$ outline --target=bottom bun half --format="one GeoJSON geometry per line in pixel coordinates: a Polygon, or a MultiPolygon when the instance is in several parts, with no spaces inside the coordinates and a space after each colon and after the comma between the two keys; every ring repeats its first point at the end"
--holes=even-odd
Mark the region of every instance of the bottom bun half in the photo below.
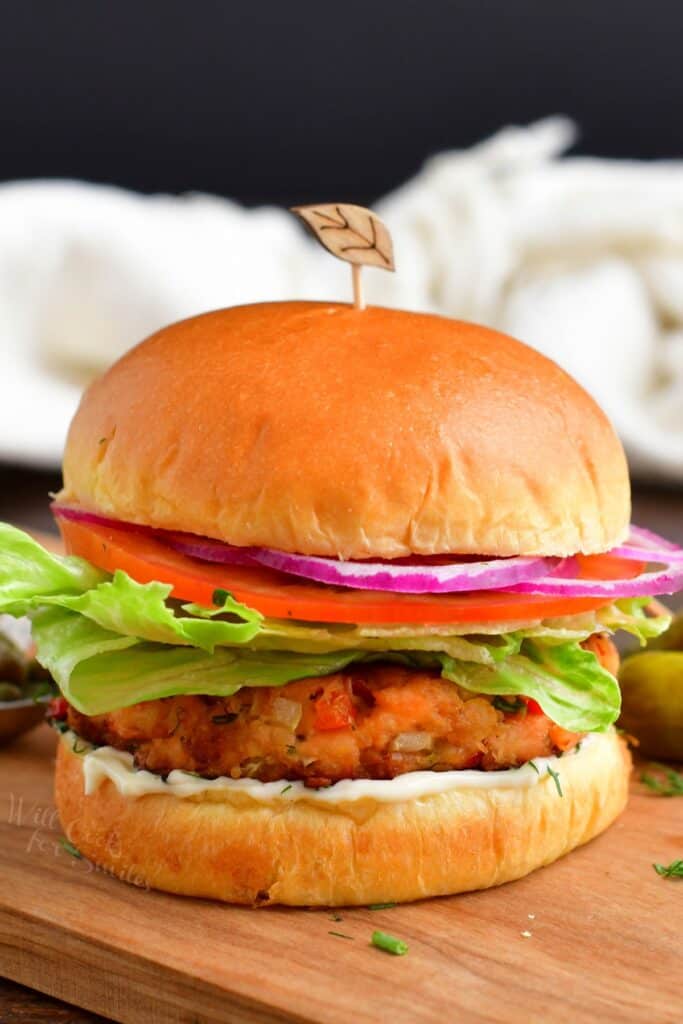
{"type": "Polygon", "coordinates": [[[122,795],[108,778],[91,795],[85,795],[81,757],[61,741],[57,758],[56,801],[65,833],[85,857],[107,872],[132,883],[174,893],[236,903],[340,906],[405,901],[486,888],[517,879],[553,861],[600,833],[615,820],[626,804],[631,761],[625,743],[611,730],[560,762],[561,797],[550,775],[528,788],[460,789],[403,802],[379,803],[368,801],[332,807],[303,801],[265,805],[224,793],[184,799],[174,795],[150,794],[136,799],[122,795]]]}

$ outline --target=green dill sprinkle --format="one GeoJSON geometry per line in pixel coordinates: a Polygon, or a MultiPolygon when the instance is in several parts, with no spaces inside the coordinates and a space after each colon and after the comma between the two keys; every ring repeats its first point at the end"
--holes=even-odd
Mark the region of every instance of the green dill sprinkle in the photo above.
{"type": "Polygon", "coordinates": [[[80,747],[78,743],[78,739],[75,739],[72,746],[72,752],[77,755],[80,755],[85,753],[90,749],[89,744],[84,742],[80,747]]]}
{"type": "Polygon", "coordinates": [[[392,936],[380,931],[373,931],[371,939],[371,944],[376,947],[393,955],[401,956],[407,954],[409,947],[405,942],[392,936]]]}
{"type": "Polygon", "coordinates": [[[563,796],[563,792],[561,787],[559,773],[555,772],[549,765],[547,768],[547,772],[552,778],[554,782],[557,789],[558,794],[561,798],[563,796]]]}
{"type": "Polygon", "coordinates": [[[292,784],[290,783],[287,785],[281,790],[280,795],[282,795],[292,789],[292,784]]]}
{"type": "Polygon", "coordinates": [[[533,768],[533,769],[536,773],[540,775],[540,772],[536,764],[533,760],[532,760],[527,763],[533,768]]]}
{"type": "Polygon", "coordinates": [[[669,865],[664,865],[657,863],[653,863],[653,868],[659,876],[667,878],[683,878],[683,860],[673,860],[669,865]]]}
{"type": "Polygon", "coordinates": [[[61,846],[68,854],[76,859],[83,859],[83,855],[81,853],[66,837],[62,836],[59,841],[61,846]]]}
{"type": "Polygon", "coordinates": [[[238,717],[238,713],[227,713],[223,714],[212,716],[211,722],[215,724],[220,725],[233,723],[238,717]]]}
{"type": "Polygon", "coordinates": [[[294,756],[297,752],[297,750],[296,746],[292,745],[287,745],[286,750],[287,754],[291,756],[294,756]]]}
{"type": "Polygon", "coordinates": [[[336,931],[331,931],[328,932],[329,935],[349,940],[353,940],[353,937],[349,935],[336,931]]]}
{"type": "Polygon", "coordinates": [[[644,771],[640,776],[640,781],[656,794],[666,797],[683,796],[683,773],[677,771],[664,765],[653,763],[650,768],[660,774],[654,775],[644,771]],[[664,778],[660,778],[663,774],[664,778]]]}
{"type": "Polygon", "coordinates": [[[526,714],[527,708],[525,701],[518,697],[507,698],[503,696],[495,696],[492,701],[493,707],[507,714],[526,714]]]}
{"type": "Polygon", "coordinates": [[[391,909],[398,905],[394,902],[386,902],[382,903],[373,904],[368,906],[368,910],[373,911],[377,911],[391,909]]]}

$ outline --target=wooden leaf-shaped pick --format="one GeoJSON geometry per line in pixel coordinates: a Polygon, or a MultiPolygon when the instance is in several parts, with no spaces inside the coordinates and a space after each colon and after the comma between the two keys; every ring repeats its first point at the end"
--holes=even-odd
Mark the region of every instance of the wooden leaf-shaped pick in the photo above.
{"type": "Polygon", "coordinates": [[[350,204],[318,204],[291,208],[293,212],[301,218],[324,247],[337,257],[353,264],[377,267],[394,272],[393,246],[389,231],[380,219],[369,209],[350,204]]]}

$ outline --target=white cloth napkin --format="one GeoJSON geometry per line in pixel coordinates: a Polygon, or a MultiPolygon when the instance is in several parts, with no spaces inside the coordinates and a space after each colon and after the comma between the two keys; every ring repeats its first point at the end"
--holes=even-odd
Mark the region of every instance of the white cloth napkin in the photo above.
{"type": "MultiPolygon", "coordinates": [[[[584,384],[611,416],[624,441],[636,474],[683,482],[683,162],[641,163],[561,156],[575,136],[571,121],[555,117],[526,128],[509,128],[468,151],[447,153],[431,159],[417,177],[375,205],[393,233],[398,270],[394,276],[369,269],[364,274],[369,301],[477,320],[509,332],[553,357],[584,384]]],[[[289,213],[271,208],[248,211],[230,201],[209,196],[143,197],[113,188],[68,182],[29,182],[0,186],[0,353],[6,385],[0,407],[0,455],[58,464],[66,429],[85,374],[100,371],[136,341],[163,324],[211,308],[252,301],[298,297],[347,299],[350,291],[350,271],[309,240],[289,213]]]]}

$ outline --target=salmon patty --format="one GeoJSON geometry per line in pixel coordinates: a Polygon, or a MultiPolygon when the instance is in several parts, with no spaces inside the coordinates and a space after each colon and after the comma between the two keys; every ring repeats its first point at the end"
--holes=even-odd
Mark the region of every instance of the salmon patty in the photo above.
{"type": "MultiPolygon", "coordinates": [[[[360,665],[331,676],[296,681],[278,688],[245,687],[232,697],[178,696],[143,703],[91,718],[68,706],[67,719],[71,730],[95,745],[109,745],[133,754],[136,766],[164,776],[178,768],[208,778],[223,776],[271,781],[301,780],[309,787],[324,787],[342,779],[390,779],[409,771],[477,768],[488,771],[516,767],[535,758],[559,754],[576,746],[582,734],[566,731],[545,715],[536,702],[524,697],[499,697],[472,693],[432,672],[413,670],[390,664],[360,665]]],[[[608,636],[596,634],[584,643],[608,670],[616,674],[620,657],[608,636]]]]}
{"type": "Polygon", "coordinates": [[[476,768],[492,770],[517,766],[532,759],[567,751],[581,738],[553,723],[533,701],[473,694],[436,675],[389,665],[372,665],[327,677],[296,681],[280,688],[244,688],[232,697],[178,696],[147,702],[91,718],[69,707],[68,724],[78,735],[96,745],[107,745],[133,753],[136,766],[166,776],[173,768],[194,772],[204,777],[248,777],[263,781],[300,780],[310,787],[323,787],[342,779],[390,779],[407,771],[476,768]]]}

